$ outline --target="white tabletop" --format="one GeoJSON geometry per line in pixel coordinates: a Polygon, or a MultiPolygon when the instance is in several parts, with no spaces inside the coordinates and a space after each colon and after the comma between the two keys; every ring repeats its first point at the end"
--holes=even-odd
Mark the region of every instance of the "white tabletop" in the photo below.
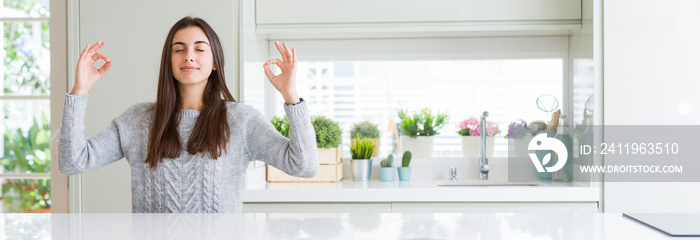
{"type": "Polygon", "coordinates": [[[438,186],[439,181],[371,181],[365,182],[349,180],[344,180],[332,183],[263,183],[251,186],[242,191],[242,199],[244,203],[259,202],[599,202],[600,189],[581,184],[567,183],[549,183],[542,186],[461,186],[457,187],[445,186],[438,186]]]}
{"type": "Polygon", "coordinates": [[[3,239],[167,239],[351,239],[672,239],[669,236],[622,216],[622,213],[429,213],[401,214],[397,213],[375,214],[349,214],[271,213],[269,214],[1,214],[2,233],[3,239]]]}

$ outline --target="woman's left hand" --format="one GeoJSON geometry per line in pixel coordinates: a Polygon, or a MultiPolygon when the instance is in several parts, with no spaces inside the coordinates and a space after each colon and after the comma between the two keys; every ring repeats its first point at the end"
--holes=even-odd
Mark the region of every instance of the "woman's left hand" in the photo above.
{"type": "Polygon", "coordinates": [[[265,73],[271,83],[283,96],[287,105],[299,102],[299,98],[296,89],[296,62],[297,60],[295,50],[294,48],[290,49],[285,43],[280,44],[275,40],[275,45],[285,61],[278,59],[269,59],[264,65],[265,73]],[[271,71],[269,64],[276,64],[281,69],[282,73],[276,76],[271,71]]]}

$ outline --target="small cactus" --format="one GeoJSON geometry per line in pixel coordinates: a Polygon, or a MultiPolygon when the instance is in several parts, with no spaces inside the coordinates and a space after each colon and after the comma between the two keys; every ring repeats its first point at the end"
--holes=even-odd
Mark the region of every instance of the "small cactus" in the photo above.
{"type": "Polygon", "coordinates": [[[393,163],[393,155],[389,155],[386,159],[383,159],[380,163],[382,168],[383,167],[392,167],[393,163]]]}
{"type": "Polygon", "coordinates": [[[411,152],[409,151],[405,151],[403,155],[402,163],[402,167],[409,167],[409,166],[411,159],[411,152]]]}

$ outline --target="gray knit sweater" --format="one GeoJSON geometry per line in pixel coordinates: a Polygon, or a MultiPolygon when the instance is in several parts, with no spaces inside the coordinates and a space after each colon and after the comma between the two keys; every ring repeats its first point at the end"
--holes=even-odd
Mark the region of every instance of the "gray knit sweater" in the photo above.
{"type": "Polygon", "coordinates": [[[252,160],[263,161],[293,176],[312,177],[317,174],[319,164],[314,130],[311,124],[305,101],[291,106],[283,106],[290,124],[289,139],[283,137],[261,113],[248,105],[234,102],[227,102],[228,119],[231,135],[227,148],[227,153],[214,160],[200,153],[193,155],[186,151],[187,141],[199,114],[197,110],[182,110],[179,128],[183,149],[179,157],[172,159],[165,159],[158,166],[157,170],[152,170],[146,162],[148,137],[154,113],[152,109],[153,103],[143,103],[130,107],[120,116],[113,120],[109,127],[86,142],[84,132],[84,121],[88,97],[66,94],[59,140],[58,166],[61,173],[70,175],[83,173],[112,163],[124,157],[130,164],[132,180],[132,213],[156,213],[169,212],[186,213],[241,212],[242,207],[241,192],[245,171],[252,160]]]}

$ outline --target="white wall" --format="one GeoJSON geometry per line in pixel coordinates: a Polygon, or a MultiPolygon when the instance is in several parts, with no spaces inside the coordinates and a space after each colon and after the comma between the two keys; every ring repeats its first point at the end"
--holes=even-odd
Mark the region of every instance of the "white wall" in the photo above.
{"type": "MultiPolygon", "coordinates": [[[[700,85],[700,2],[693,0],[676,0],[672,1],[652,0],[619,0],[604,2],[604,107],[604,120],[606,125],[696,125],[700,123],[700,96],[697,92],[700,85]]],[[[615,183],[605,182],[604,187],[605,212],[700,212],[700,183],[615,183]]]]}
{"type": "MultiPolygon", "coordinates": [[[[107,127],[110,122],[127,108],[135,103],[155,101],[157,81],[162,47],[170,27],[184,16],[202,17],[217,31],[223,45],[226,59],[226,71],[228,86],[235,98],[239,98],[238,79],[238,51],[236,1],[224,0],[185,1],[181,0],[154,1],[122,0],[120,1],[80,1],[79,20],[79,46],[69,46],[69,51],[79,52],[87,43],[92,44],[98,41],[106,41],[107,45],[100,51],[115,62],[109,72],[91,89],[86,118],[86,137],[92,137],[107,127]]],[[[128,163],[123,159],[115,163],[82,175],[82,211],[87,213],[100,212],[131,212],[131,181],[128,163]]],[[[75,71],[75,62],[69,64],[68,71],[75,71]]],[[[74,80],[70,80],[69,90],[74,80]]]]}

